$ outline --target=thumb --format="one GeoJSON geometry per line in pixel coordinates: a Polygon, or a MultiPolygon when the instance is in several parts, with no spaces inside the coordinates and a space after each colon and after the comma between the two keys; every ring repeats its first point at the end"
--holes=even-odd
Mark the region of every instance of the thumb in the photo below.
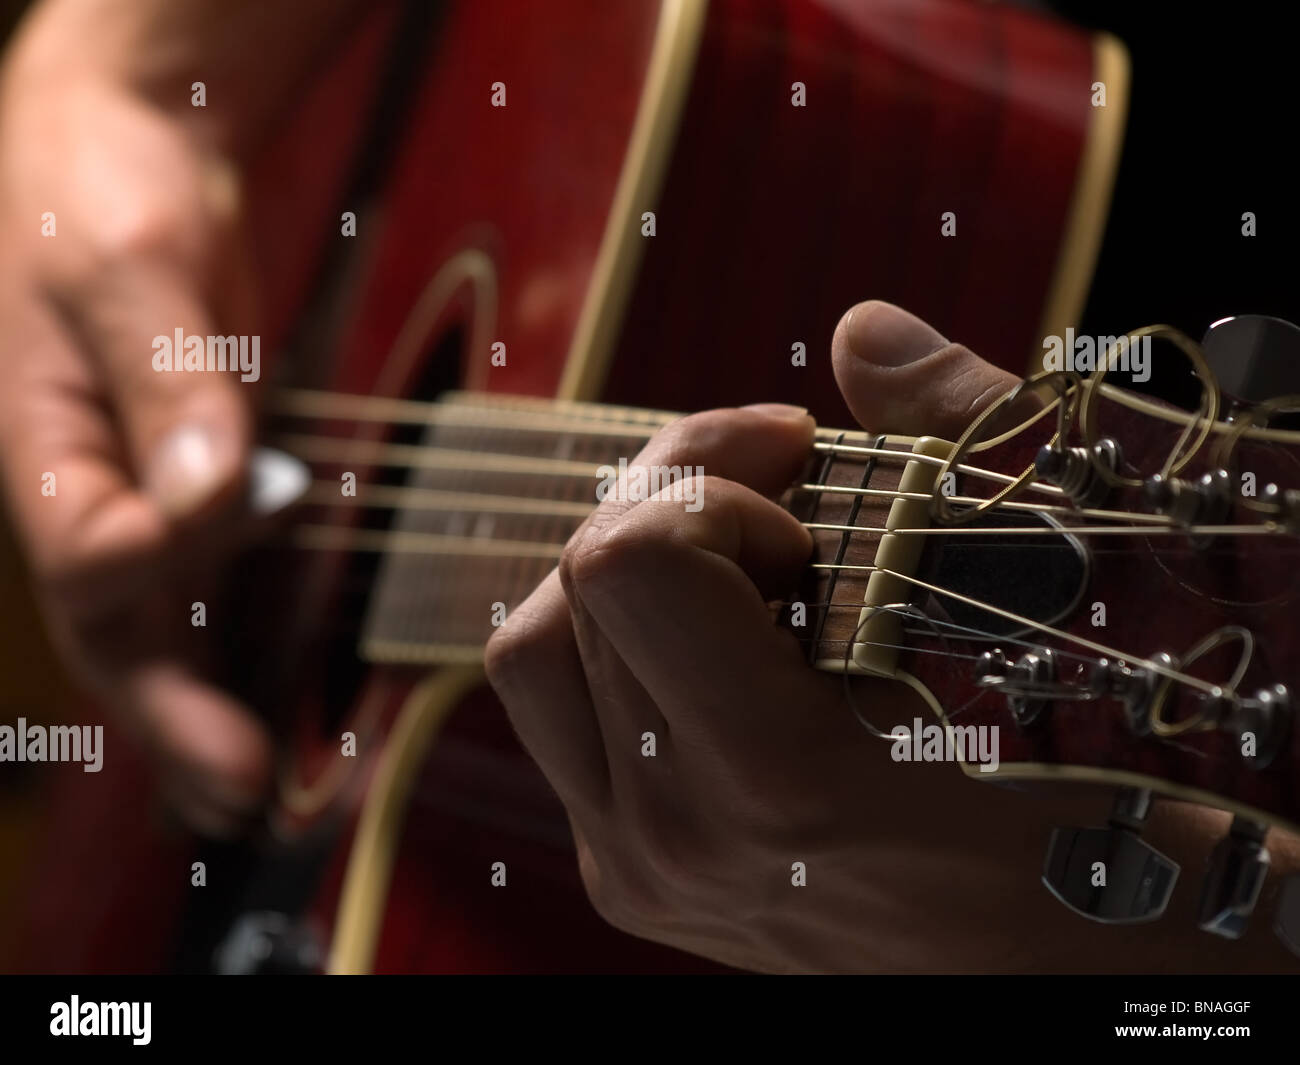
{"type": "Polygon", "coordinates": [[[869,301],[853,306],[839,321],[832,342],[833,369],[839,388],[856,419],[866,430],[919,436],[928,434],[955,441],[977,415],[1018,383],[1019,378],[983,360],[964,346],[953,344],[921,319],[888,302],[869,301]]]}
{"type": "Polygon", "coordinates": [[[242,481],[251,435],[250,392],[240,378],[237,338],[217,337],[204,302],[182,274],[150,264],[124,270],[77,310],[83,339],[96,353],[129,446],[136,482],[161,510],[171,518],[185,518],[233,494],[242,481]],[[183,372],[191,363],[204,367],[209,353],[219,353],[233,369],[183,372]]]}

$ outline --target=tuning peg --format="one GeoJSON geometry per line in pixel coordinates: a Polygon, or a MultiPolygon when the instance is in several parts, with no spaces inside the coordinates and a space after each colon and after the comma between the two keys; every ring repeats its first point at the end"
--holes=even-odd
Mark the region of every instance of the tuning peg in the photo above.
{"type": "Polygon", "coordinates": [[[1227,836],[1217,845],[1211,857],[1201,896],[1198,924],[1202,930],[1233,939],[1240,938],[1258,899],[1270,865],[1269,853],[1263,845],[1268,826],[1236,816],[1227,836]]]}
{"type": "Polygon", "coordinates": [[[1055,827],[1049,844],[1043,876],[1044,885],[1066,906],[1083,916],[1102,923],[1121,924],[1153,921],[1163,914],[1179,874],[1179,866],[1142,840],[1139,834],[1151,807],[1151,793],[1143,789],[1122,789],[1117,795],[1108,826],[1089,828],[1055,827]]]}
{"type": "Polygon", "coordinates": [[[1261,315],[1240,315],[1221,319],[1210,326],[1202,340],[1202,348],[1223,393],[1252,404],[1277,396],[1300,392],[1300,328],[1284,319],[1261,315]]]}
{"type": "Polygon", "coordinates": [[[1300,955],[1300,874],[1294,874],[1284,879],[1275,916],[1274,929],[1279,939],[1296,955],[1300,955]]]}

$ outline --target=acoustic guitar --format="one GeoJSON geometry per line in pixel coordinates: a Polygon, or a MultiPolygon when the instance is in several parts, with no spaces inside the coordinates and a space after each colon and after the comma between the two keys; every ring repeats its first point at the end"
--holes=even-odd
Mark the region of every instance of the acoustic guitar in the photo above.
{"type": "MultiPolygon", "coordinates": [[[[1008,6],[947,0],[563,0],[541,3],[377,6],[303,99],[299,113],[247,179],[266,313],[262,352],[279,352],[261,398],[265,443],[304,462],[311,480],[279,535],[240,562],[207,624],[226,643],[227,684],[271,720],[284,749],[277,793],[262,830],[238,845],[200,844],[169,823],[131,746],[110,727],[103,773],[27,773],[37,812],[8,905],[22,916],[3,963],[18,970],[560,971],[705,969],[708,963],[620,935],[594,916],[580,888],[564,813],[481,681],[493,603],[509,612],[553,565],[562,544],[591,508],[597,468],[634,454],[671,412],[776,399],[807,406],[823,425],[845,420],[826,354],[838,315],[867,295],[897,302],[1020,373],[1079,316],[1100,239],[1124,128],[1128,63],[1119,44],[1008,6]],[[485,891],[494,861],[528,891],[485,891]],[[194,860],[206,862],[208,887],[189,887],[194,860]]],[[[1228,804],[1250,822],[1295,821],[1292,734],[1268,730],[1269,765],[1246,763],[1229,748],[1243,714],[1282,717],[1285,656],[1266,580],[1247,605],[1225,601],[1218,561],[1284,549],[1286,536],[1237,536],[1242,521],[1284,528],[1270,513],[1149,516],[1126,481],[1107,494],[1076,450],[1049,450],[1054,479],[1023,477],[1035,432],[1069,409],[1059,446],[1089,424],[1124,444],[1111,476],[1135,480],[1175,415],[1078,380],[1051,380],[1052,414],[993,449],[825,431],[789,504],[817,530],[819,568],[790,600],[806,606],[811,665],[910,678],[944,721],[1002,728],[1002,776],[1076,774],[1228,804]],[[1089,629],[1091,603],[1139,585],[1138,565],[1181,603],[1179,641],[1158,648],[1117,620],[1089,629]],[[962,558],[1029,558],[1009,542],[1043,546],[1044,571],[1061,573],[1042,600],[997,597],[977,582],[953,583],[962,558]],[[1199,677],[1243,628],[1256,634],[1242,675],[1199,677]],[[1018,490],[971,520],[975,502],[1012,480],[1018,490]]],[[[1083,835],[1057,847],[1056,891],[1082,911],[1120,905],[1083,898],[1076,867],[1097,845],[1083,835]]],[[[1286,486],[1285,447],[1256,426],[1227,455],[1286,486]]],[[[1165,471],[1176,500],[1225,430],[1212,411],[1202,447],[1165,471]]],[[[82,724],[104,717],[72,696],[56,712],[82,724]]],[[[30,694],[9,690],[6,715],[40,714],[30,694]]]]}

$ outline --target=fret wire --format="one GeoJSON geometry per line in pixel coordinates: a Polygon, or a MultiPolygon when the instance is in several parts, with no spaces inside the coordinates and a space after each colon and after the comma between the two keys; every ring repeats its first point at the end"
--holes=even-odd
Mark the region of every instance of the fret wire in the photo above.
{"type": "MultiPolygon", "coordinates": [[[[822,465],[817,483],[825,486],[834,466],[834,453],[828,453],[822,465]]],[[[842,537],[838,552],[835,561],[842,561],[844,553],[847,547],[847,539],[842,537]]],[[[815,638],[809,649],[809,663],[815,662],[818,644],[815,638]]],[[[833,596],[834,587],[838,578],[838,572],[832,572],[827,596],[833,596]]],[[[819,623],[816,636],[820,638],[827,616],[823,614],[819,623]]],[[[814,516],[823,503],[820,495],[814,506],[814,516]]],[[[850,517],[850,523],[856,518],[857,509],[855,505],[850,517]]],[[[841,432],[834,442],[838,444],[844,437],[841,432]]],[[[867,468],[869,477],[872,466],[869,462],[867,468]]],[[[862,484],[865,488],[866,481],[862,484]]]]}

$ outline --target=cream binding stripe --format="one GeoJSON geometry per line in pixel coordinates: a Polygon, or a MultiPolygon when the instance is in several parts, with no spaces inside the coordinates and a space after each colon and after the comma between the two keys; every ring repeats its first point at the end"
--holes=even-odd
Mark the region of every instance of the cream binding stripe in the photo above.
{"type": "Polygon", "coordinates": [[[482,681],[482,670],[462,667],[444,669],[429,676],[411,692],[400,711],[383,748],[360,815],[345,874],[327,968],[330,974],[363,974],[372,969],[395,858],[410,792],[419,768],[438,731],[463,696],[482,681]]]}
{"type": "Polygon", "coordinates": [[[617,187],[559,389],[559,396],[573,400],[595,397],[603,386],[616,338],[644,246],[638,226],[642,212],[654,209],[684,108],[707,13],[707,0],[663,0],[647,73],[617,187]]]}
{"type": "MultiPolygon", "coordinates": [[[[1171,799],[1221,809],[1259,823],[1272,824],[1289,832],[1300,834],[1300,824],[1226,797],[1196,788],[1125,770],[1113,770],[1100,767],[1076,766],[1047,763],[1001,763],[996,770],[989,772],[981,771],[980,765],[959,761],[960,768],[969,778],[986,782],[999,779],[1039,780],[1051,783],[1067,782],[1110,787],[1134,787],[1150,790],[1171,799]]],[[[949,725],[947,715],[934,695],[925,684],[912,674],[897,669],[893,679],[900,680],[916,691],[941,723],[949,725]]]]}
{"type": "MultiPolygon", "coordinates": [[[[615,337],[639,261],[641,239],[633,221],[654,203],[667,166],[669,151],[678,128],[705,23],[707,0],[663,0],[642,92],[606,228],[571,346],[558,394],[565,400],[594,399],[605,379],[615,337]]],[[[385,746],[379,770],[367,793],[350,853],[327,965],[330,973],[364,973],[371,972],[402,822],[416,773],[438,728],[464,695],[482,680],[482,670],[463,666],[445,668],[424,681],[407,700],[385,746]]]]}
{"type": "MultiPolygon", "coordinates": [[[[1093,39],[1094,65],[1093,81],[1105,84],[1106,107],[1094,108],[1081,156],[1054,274],[1040,324],[1039,336],[1063,336],[1067,328],[1077,325],[1082,313],[1102,241],[1121,154],[1128,111],[1131,61],[1123,44],[1110,34],[1095,34],[1093,39]]],[[[1042,370],[1042,344],[1029,357],[1030,374],[1042,370]]]]}

